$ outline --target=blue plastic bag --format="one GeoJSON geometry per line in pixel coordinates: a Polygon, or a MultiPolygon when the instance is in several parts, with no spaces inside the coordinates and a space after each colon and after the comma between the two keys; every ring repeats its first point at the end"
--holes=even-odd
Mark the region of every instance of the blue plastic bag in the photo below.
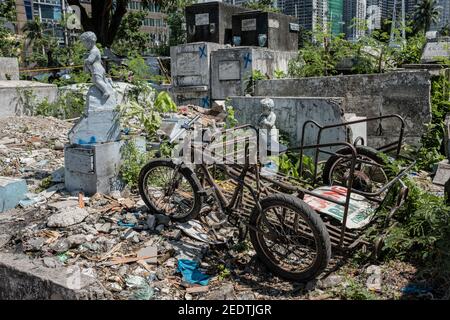
{"type": "Polygon", "coordinates": [[[183,279],[188,282],[193,284],[208,285],[209,279],[210,277],[199,270],[199,266],[197,262],[192,260],[183,259],[179,259],[181,260],[178,260],[178,266],[177,271],[178,271],[183,275],[183,279]]]}

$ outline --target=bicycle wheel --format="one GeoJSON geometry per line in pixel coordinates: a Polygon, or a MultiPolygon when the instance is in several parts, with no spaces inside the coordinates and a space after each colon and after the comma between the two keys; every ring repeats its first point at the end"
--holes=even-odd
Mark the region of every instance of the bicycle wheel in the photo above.
{"type": "MultiPolygon", "coordinates": [[[[355,172],[353,184],[353,188],[366,192],[373,192],[377,187],[382,186],[388,182],[387,174],[383,168],[378,165],[386,165],[384,159],[379,156],[378,151],[372,148],[364,146],[357,146],[357,161],[355,168],[355,172]],[[365,162],[357,162],[361,161],[365,162]]],[[[351,160],[347,158],[343,158],[336,155],[334,155],[329,158],[325,164],[322,175],[324,184],[329,185],[338,184],[345,185],[350,171],[351,160]]],[[[348,148],[343,148],[335,152],[338,154],[347,155],[351,155],[351,150],[348,148]]]]}
{"type": "Polygon", "coordinates": [[[195,218],[200,212],[202,201],[202,197],[200,193],[201,187],[199,182],[194,173],[188,168],[183,166],[178,168],[170,159],[159,159],[148,162],[142,169],[139,176],[139,191],[143,200],[152,213],[164,214],[169,216],[173,219],[182,222],[195,218]]]}
{"type": "Polygon", "coordinates": [[[328,265],[331,254],[331,246],[328,232],[319,215],[310,207],[299,199],[291,195],[283,194],[276,194],[267,197],[261,201],[262,213],[255,208],[250,216],[250,238],[258,256],[269,269],[282,278],[295,281],[305,282],[318,276],[328,265]]]}

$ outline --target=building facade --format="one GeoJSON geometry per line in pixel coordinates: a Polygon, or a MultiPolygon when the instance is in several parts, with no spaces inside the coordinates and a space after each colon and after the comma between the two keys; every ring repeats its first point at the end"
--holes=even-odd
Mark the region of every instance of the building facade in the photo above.
{"type": "Polygon", "coordinates": [[[299,23],[301,27],[305,29],[310,31],[314,31],[318,29],[327,30],[328,18],[328,0],[285,0],[278,5],[282,10],[284,14],[295,16],[299,19],[299,23]]]}
{"type": "Polygon", "coordinates": [[[367,13],[367,0],[345,0],[344,5],[344,31],[348,40],[356,40],[360,38],[366,34],[367,25],[366,21],[367,13]]]}
{"type": "Polygon", "coordinates": [[[344,0],[328,0],[328,17],[329,23],[331,30],[330,30],[332,34],[337,35],[343,33],[345,23],[343,14],[344,12],[344,0]]]}
{"type": "MultiPolygon", "coordinates": [[[[45,28],[44,32],[48,33],[55,36],[61,44],[65,43],[66,33],[60,22],[63,17],[65,12],[69,12],[70,8],[66,0],[16,0],[16,7],[19,34],[26,22],[39,17],[45,28]]],[[[147,14],[142,24],[141,31],[149,34],[149,44],[157,46],[168,43],[169,29],[166,22],[166,15],[162,13],[159,5],[151,3],[149,8],[145,9],[141,0],[129,0],[127,7],[129,12],[146,10],[147,14]]],[[[90,0],[80,0],[81,4],[86,10],[89,16],[91,13],[91,4],[90,0]]]]}

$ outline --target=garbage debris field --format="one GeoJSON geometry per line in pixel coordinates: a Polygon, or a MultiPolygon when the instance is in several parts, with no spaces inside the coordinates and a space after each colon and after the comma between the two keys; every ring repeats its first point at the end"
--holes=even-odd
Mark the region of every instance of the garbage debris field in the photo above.
{"type": "Polygon", "coordinates": [[[28,187],[27,195],[16,208],[7,210],[0,214],[0,254],[25,255],[31,263],[45,270],[61,270],[67,274],[67,286],[76,290],[87,290],[90,298],[103,299],[331,299],[348,298],[354,291],[383,298],[398,298],[406,293],[414,295],[431,295],[425,289],[417,290],[408,285],[415,276],[415,267],[402,262],[393,262],[380,266],[355,267],[350,261],[338,258],[320,279],[304,283],[292,283],[275,277],[259,262],[251,245],[247,242],[237,243],[238,230],[224,221],[217,229],[217,222],[222,220],[213,208],[204,211],[198,219],[183,223],[175,223],[163,215],[152,215],[138,195],[128,189],[108,195],[98,194],[88,197],[78,193],[70,194],[64,190],[64,159],[63,148],[68,131],[72,125],[69,121],[37,117],[14,117],[0,120],[0,168],[2,177],[24,179],[28,187]],[[88,277],[90,284],[83,288],[77,287],[74,277],[78,276],[88,277]],[[336,272],[333,268],[340,260],[345,262],[336,272]],[[72,271],[80,270],[78,275],[72,271]]]}

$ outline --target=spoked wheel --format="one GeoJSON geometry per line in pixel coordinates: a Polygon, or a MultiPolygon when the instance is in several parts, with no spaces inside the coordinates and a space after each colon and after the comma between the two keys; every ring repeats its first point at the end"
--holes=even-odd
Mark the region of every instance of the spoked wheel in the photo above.
{"type": "Polygon", "coordinates": [[[328,232],[320,217],[312,208],[296,197],[285,194],[276,194],[267,197],[261,201],[262,213],[255,208],[250,218],[250,238],[257,254],[264,264],[277,275],[288,280],[299,281],[307,281],[316,277],[327,267],[331,254],[331,246],[328,232]]]}
{"type": "MultiPolygon", "coordinates": [[[[380,157],[377,150],[363,146],[357,146],[357,162],[355,167],[355,171],[353,184],[352,188],[365,192],[373,192],[376,188],[384,185],[388,182],[388,178],[383,166],[386,164],[384,159],[380,157]]],[[[324,184],[331,185],[337,184],[341,185],[345,185],[350,173],[351,159],[333,155],[327,161],[324,167],[323,174],[323,180],[324,184]]],[[[338,154],[347,155],[351,155],[351,152],[349,148],[344,148],[335,152],[338,154]]]]}
{"type": "Polygon", "coordinates": [[[182,222],[187,221],[196,217],[200,211],[202,202],[202,198],[200,192],[201,189],[200,184],[194,173],[187,167],[179,167],[168,159],[159,159],[151,161],[143,167],[140,173],[139,180],[139,189],[141,197],[152,213],[156,213],[168,215],[173,219],[182,222]]]}

